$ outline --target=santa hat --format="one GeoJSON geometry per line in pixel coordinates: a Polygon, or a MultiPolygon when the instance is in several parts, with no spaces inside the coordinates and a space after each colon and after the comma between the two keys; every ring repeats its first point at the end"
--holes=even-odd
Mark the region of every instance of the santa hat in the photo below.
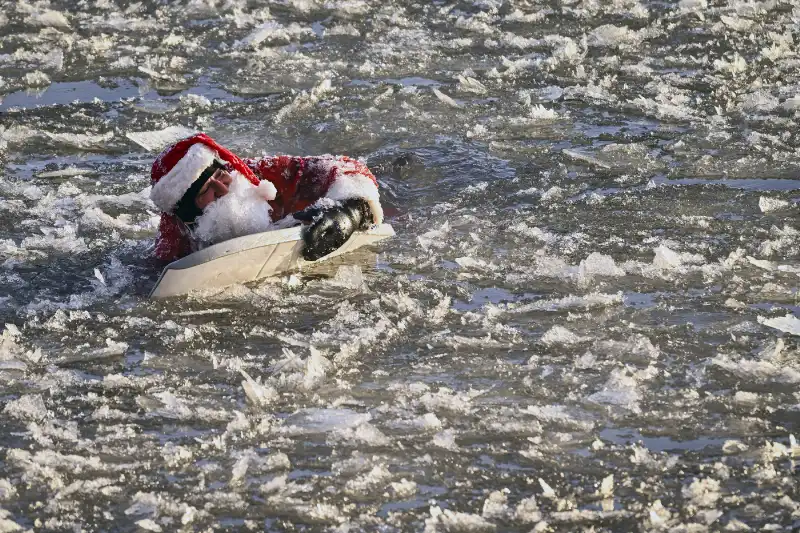
{"type": "Polygon", "coordinates": [[[150,197],[156,206],[166,213],[171,213],[179,201],[190,187],[215,160],[223,161],[230,169],[232,173],[238,172],[249,181],[257,186],[260,180],[246,164],[237,156],[217,143],[204,133],[198,133],[176,143],[162,152],[153,163],[151,173],[151,190],[150,197]]]}

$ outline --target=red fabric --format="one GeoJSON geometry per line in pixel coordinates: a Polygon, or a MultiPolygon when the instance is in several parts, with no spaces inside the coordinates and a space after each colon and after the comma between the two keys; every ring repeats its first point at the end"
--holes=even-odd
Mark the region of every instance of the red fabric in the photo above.
{"type": "Polygon", "coordinates": [[[256,186],[260,182],[249,167],[237,156],[217,143],[207,135],[203,133],[199,133],[180,141],[165,150],[157,157],[152,166],[151,173],[151,183],[155,184],[165,175],[184,157],[191,146],[198,143],[202,143],[217,152],[220,158],[230,165],[234,169],[238,171],[256,186]]]}
{"type": "Polygon", "coordinates": [[[168,262],[172,262],[193,252],[192,241],[187,226],[176,216],[172,214],[162,213],[160,221],[154,254],[157,259],[168,262]]]}
{"type": "MultiPolygon", "coordinates": [[[[270,202],[273,221],[306,208],[325,195],[335,181],[343,176],[356,174],[368,177],[377,185],[377,180],[364,163],[347,157],[300,157],[283,155],[256,159],[241,159],[218,144],[205,134],[197,134],[176,144],[162,153],[154,162],[151,177],[154,183],[169,171],[194,143],[202,142],[217,151],[224,160],[255,184],[262,180],[272,181],[277,190],[276,200],[270,202]]],[[[188,227],[174,215],[162,213],[154,255],[164,261],[173,261],[193,252],[194,248],[188,227]]]]}
{"type": "Polygon", "coordinates": [[[365,164],[347,157],[302,157],[282,155],[257,159],[244,159],[245,163],[257,174],[260,179],[272,182],[277,190],[276,200],[270,202],[273,220],[278,220],[289,214],[300,211],[313,204],[320,198],[324,196],[337,178],[352,174],[360,174],[368,177],[377,185],[377,181],[365,164]],[[356,167],[352,170],[344,170],[336,163],[349,163],[356,167]]]}

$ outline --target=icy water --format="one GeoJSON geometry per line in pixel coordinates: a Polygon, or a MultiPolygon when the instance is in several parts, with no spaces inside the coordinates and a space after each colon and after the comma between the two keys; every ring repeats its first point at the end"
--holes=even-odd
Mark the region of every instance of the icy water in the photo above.
{"type": "Polygon", "coordinates": [[[796,435],[800,435],[799,257],[800,143],[800,9],[791,1],[488,0],[420,3],[374,0],[5,1],[0,2],[0,318],[5,325],[0,353],[0,531],[442,531],[788,531],[800,526],[796,435]],[[369,252],[292,277],[156,302],[145,299],[159,270],[148,258],[158,215],[148,198],[149,153],[126,138],[130,132],[159,131],[172,125],[206,131],[242,155],[338,153],[363,158],[375,172],[396,238],[369,252]]]}

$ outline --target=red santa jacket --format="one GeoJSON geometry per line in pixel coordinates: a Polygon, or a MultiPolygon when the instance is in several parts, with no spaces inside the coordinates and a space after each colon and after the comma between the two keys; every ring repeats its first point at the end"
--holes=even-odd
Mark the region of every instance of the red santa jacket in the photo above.
{"type": "MultiPolygon", "coordinates": [[[[383,215],[378,196],[376,179],[364,163],[344,156],[295,157],[282,155],[255,159],[244,159],[245,163],[260,180],[268,180],[277,188],[277,197],[271,202],[273,222],[303,209],[324,197],[336,200],[359,197],[368,201],[373,215],[373,223],[382,223],[383,215]]],[[[174,261],[197,250],[189,229],[177,216],[167,213],[162,213],[154,254],[156,258],[165,261],[174,261]]]]}

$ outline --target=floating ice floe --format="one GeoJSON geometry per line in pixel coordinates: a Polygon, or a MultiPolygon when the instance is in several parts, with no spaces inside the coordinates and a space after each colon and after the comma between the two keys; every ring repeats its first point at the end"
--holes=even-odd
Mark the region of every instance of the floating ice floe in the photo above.
{"type": "Polygon", "coordinates": [[[615,369],[601,390],[588,396],[587,400],[592,403],[610,406],[624,409],[633,413],[641,413],[641,408],[639,404],[641,396],[637,379],[630,375],[625,370],[619,369],[615,369]]]}
{"type": "Polygon", "coordinates": [[[758,317],[758,322],[765,326],[773,328],[792,335],[796,335],[800,336],[800,319],[790,314],[788,314],[782,317],[768,318],[761,316],[758,317]]]}
{"type": "Polygon", "coordinates": [[[317,85],[309,90],[302,92],[295,97],[293,101],[277,111],[274,116],[274,121],[276,124],[280,123],[289,116],[297,112],[310,108],[319,101],[321,97],[332,90],[331,80],[325,79],[317,85]]]}
{"type": "Polygon", "coordinates": [[[170,126],[160,130],[133,132],[126,132],[125,136],[129,139],[148,151],[157,152],[183,138],[190,136],[197,131],[181,126],[170,126]]]}
{"type": "Polygon", "coordinates": [[[68,166],[63,169],[43,172],[36,174],[36,177],[41,178],[56,178],[82,176],[89,176],[98,174],[97,170],[86,168],[80,168],[72,166],[68,166]]]}
{"type": "Polygon", "coordinates": [[[371,415],[364,413],[358,413],[349,409],[321,408],[309,408],[299,410],[283,421],[287,433],[295,435],[326,433],[336,430],[351,429],[359,426],[371,420],[371,415]]]}
{"type": "Polygon", "coordinates": [[[497,526],[479,515],[454,511],[447,509],[443,510],[437,506],[432,506],[430,509],[431,516],[425,520],[425,526],[424,533],[438,533],[444,531],[454,531],[474,533],[492,532],[496,530],[497,526]]]}
{"type": "Polygon", "coordinates": [[[53,133],[45,131],[43,133],[52,140],[67,146],[79,149],[106,149],[109,141],[114,138],[114,133],[110,131],[102,134],[78,133],[53,133]]]}
{"type": "Polygon", "coordinates": [[[577,309],[587,310],[615,306],[623,303],[623,293],[610,294],[593,292],[582,296],[571,295],[556,299],[545,299],[536,301],[528,304],[514,305],[512,304],[505,308],[492,307],[494,309],[510,313],[525,313],[535,311],[549,311],[553,312],[577,309]]]}
{"type": "Polygon", "coordinates": [[[559,345],[568,345],[577,344],[589,340],[589,338],[580,336],[561,326],[556,325],[550,328],[541,338],[541,342],[548,346],[559,345]]]}
{"type": "Polygon", "coordinates": [[[768,213],[785,209],[790,205],[788,201],[775,198],[771,198],[763,196],[760,196],[758,205],[762,213],[768,213]]]}
{"type": "Polygon", "coordinates": [[[437,98],[442,102],[451,107],[460,108],[462,104],[460,104],[450,97],[439,90],[433,86],[432,91],[437,98]]]}

